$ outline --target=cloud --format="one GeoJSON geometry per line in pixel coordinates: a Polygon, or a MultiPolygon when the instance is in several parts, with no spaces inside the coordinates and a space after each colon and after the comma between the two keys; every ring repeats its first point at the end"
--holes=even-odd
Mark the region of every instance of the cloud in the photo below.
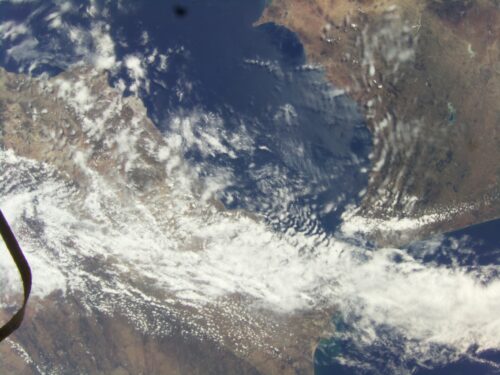
{"type": "MultiPolygon", "coordinates": [[[[472,343],[484,348],[500,347],[500,319],[496,312],[500,310],[500,281],[495,279],[485,285],[465,269],[424,264],[402,250],[392,249],[371,250],[334,238],[327,239],[299,233],[275,233],[263,223],[242,213],[214,210],[209,203],[199,201],[194,190],[177,189],[175,185],[184,186],[187,179],[189,189],[196,189],[196,175],[183,167],[172,170],[168,183],[172,189],[148,203],[132,192],[123,202],[120,190],[115,190],[105,179],[90,168],[84,160],[80,163],[92,180],[92,190],[76,191],[61,179],[57,179],[42,164],[20,158],[10,152],[1,151],[2,170],[0,187],[2,194],[0,204],[19,233],[33,265],[35,278],[35,294],[45,295],[54,289],[69,288],[73,290],[86,287],[84,280],[102,271],[89,271],[85,266],[85,259],[101,259],[99,263],[113,271],[115,282],[128,283],[125,276],[139,279],[146,276],[159,288],[173,294],[178,301],[195,306],[210,304],[222,297],[236,293],[249,297],[259,306],[286,314],[326,306],[336,306],[347,316],[359,317],[354,327],[353,336],[362,332],[366,344],[372,344],[378,337],[367,335],[381,325],[388,325],[408,339],[419,342],[419,346],[407,348],[414,357],[423,356],[431,344],[446,345],[464,353],[472,343]],[[40,223],[44,231],[36,233],[34,223],[40,223]],[[30,183],[22,179],[30,169],[30,183]]],[[[168,153],[164,147],[156,159],[168,162],[177,156],[179,144],[172,133],[165,141],[168,153]]],[[[15,285],[10,273],[4,273],[9,285],[15,285]]],[[[179,158],[178,166],[187,163],[179,158]]]]}

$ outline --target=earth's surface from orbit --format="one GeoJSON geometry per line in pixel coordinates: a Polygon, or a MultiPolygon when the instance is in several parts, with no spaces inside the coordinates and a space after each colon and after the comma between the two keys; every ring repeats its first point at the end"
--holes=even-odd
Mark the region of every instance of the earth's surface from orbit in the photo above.
{"type": "MultiPolygon", "coordinates": [[[[62,1],[4,0],[0,2],[0,205],[17,235],[33,270],[33,293],[23,327],[0,346],[0,372],[8,374],[480,374],[500,374],[500,45],[500,4],[493,0],[346,1],[308,0],[62,1]]],[[[21,289],[17,272],[6,254],[0,257],[0,323],[19,305],[21,289]]]]}

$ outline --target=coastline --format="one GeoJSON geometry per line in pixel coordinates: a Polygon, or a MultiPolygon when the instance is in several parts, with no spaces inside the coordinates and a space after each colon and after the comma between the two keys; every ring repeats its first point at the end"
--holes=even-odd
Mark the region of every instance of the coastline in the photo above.
{"type": "Polygon", "coordinates": [[[489,0],[479,0],[466,9],[443,9],[431,2],[399,0],[392,6],[372,2],[276,0],[267,6],[256,26],[268,22],[277,23],[295,32],[303,44],[309,63],[322,65],[329,81],[336,87],[343,89],[363,108],[367,124],[373,135],[375,148],[371,157],[373,166],[367,191],[353,216],[373,224],[379,229],[374,238],[382,245],[401,245],[412,239],[421,239],[436,233],[447,232],[500,217],[500,177],[496,164],[500,157],[499,112],[495,104],[500,101],[500,73],[493,73],[498,62],[500,31],[500,10],[489,0]],[[391,221],[410,220],[416,224],[406,233],[390,225],[391,221]],[[481,95],[481,112],[477,111],[477,96],[481,95]],[[486,138],[481,134],[494,134],[486,138]],[[489,27],[478,27],[482,23],[489,27]]]}

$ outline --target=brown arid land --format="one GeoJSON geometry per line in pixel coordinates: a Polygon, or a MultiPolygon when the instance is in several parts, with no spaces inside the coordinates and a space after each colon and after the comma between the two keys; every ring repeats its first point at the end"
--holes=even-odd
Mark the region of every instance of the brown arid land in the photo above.
{"type": "Polygon", "coordinates": [[[272,0],[258,23],[274,22],[293,30],[303,43],[309,62],[322,66],[328,79],[337,87],[342,88],[362,106],[374,143],[369,185],[361,206],[346,216],[349,230],[357,231],[363,226],[383,244],[397,244],[438,232],[448,231],[500,217],[500,3],[495,0],[397,0],[390,1],[354,0],[272,0]]]}
{"type": "MultiPolygon", "coordinates": [[[[173,315],[163,312],[162,325],[168,325],[168,334],[157,334],[139,329],[131,320],[130,311],[116,311],[111,314],[95,309],[89,309],[80,296],[62,296],[55,294],[42,300],[33,299],[21,329],[0,345],[0,366],[4,374],[33,375],[58,373],[63,374],[130,375],[144,374],[165,375],[207,375],[234,374],[257,375],[304,375],[313,373],[312,357],[317,338],[314,334],[319,333],[318,322],[328,321],[328,317],[314,314],[292,318],[284,325],[281,317],[281,323],[271,317],[250,315],[254,324],[249,326],[248,321],[239,321],[237,327],[228,315],[220,314],[214,310],[196,311],[177,306],[173,315]],[[223,335],[224,345],[208,335],[204,337],[200,336],[198,329],[208,323],[219,330],[218,334],[223,335]],[[301,340],[295,335],[299,325],[303,331],[301,340]],[[254,337],[241,337],[243,333],[251,333],[254,337]],[[178,314],[183,314],[183,318],[173,317],[178,314]]],[[[8,314],[0,309],[0,318],[3,322],[8,314]]],[[[240,310],[235,303],[233,312],[240,310]]],[[[152,310],[148,319],[154,319],[152,310]]]]}
{"type": "MultiPolygon", "coordinates": [[[[395,244],[499,217],[500,141],[500,13],[498,1],[415,1],[273,0],[259,22],[277,22],[296,32],[304,44],[310,63],[321,65],[330,81],[344,90],[362,106],[374,140],[370,181],[361,206],[346,215],[346,229],[357,231],[364,229],[383,243],[395,244]]],[[[282,315],[262,308],[240,295],[227,296],[202,307],[177,302],[174,295],[152,285],[147,276],[120,271],[112,257],[62,258],[62,263],[81,262],[76,277],[82,284],[31,301],[25,325],[8,341],[0,345],[0,368],[11,374],[78,373],[101,374],[311,374],[313,349],[322,335],[329,336],[331,308],[282,315]],[[108,295],[101,292],[105,288],[112,290],[117,280],[131,289],[108,295]]],[[[164,183],[169,177],[157,155],[164,139],[148,118],[141,102],[132,96],[122,100],[121,93],[109,87],[106,75],[79,66],[55,78],[35,78],[0,71],[0,146],[25,159],[40,161],[28,169],[23,181],[38,188],[31,176],[41,176],[66,187],[67,209],[85,222],[93,220],[83,203],[94,190],[93,179],[105,181],[111,192],[104,204],[118,209],[100,220],[120,227],[120,211],[135,215],[141,204],[146,205],[159,230],[177,226],[176,217],[166,217],[164,213],[177,209],[170,185],[164,183]],[[100,100],[88,104],[84,91],[100,100]],[[131,145],[122,143],[123,137],[138,141],[131,145]],[[100,132],[86,122],[101,124],[100,132]],[[128,209],[130,201],[138,202],[137,207],[128,209]],[[56,94],[67,89],[67,95],[56,94]]],[[[44,224],[35,220],[36,213],[27,212],[25,222],[18,233],[21,239],[43,237],[44,224]]],[[[209,217],[215,209],[219,215],[250,215],[240,212],[227,212],[215,201],[205,211],[187,205],[180,216],[209,217]]],[[[186,248],[201,247],[203,241],[178,233],[186,248]]],[[[0,310],[0,322],[14,311],[14,305],[0,310]]],[[[65,238],[68,249],[80,245],[65,238]]]]}
{"type": "MultiPolygon", "coordinates": [[[[237,294],[225,296],[203,305],[185,303],[167,290],[155,286],[148,276],[119,268],[114,256],[105,254],[87,255],[71,234],[63,240],[65,249],[54,258],[56,263],[65,265],[71,284],[65,292],[55,291],[42,297],[35,295],[30,301],[25,323],[10,339],[0,345],[0,368],[10,374],[38,374],[63,373],[130,375],[134,374],[290,374],[311,374],[313,370],[313,353],[320,338],[331,335],[330,319],[333,312],[329,307],[290,313],[280,313],[258,305],[253,300],[237,294]]],[[[118,214],[122,209],[130,214],[146,206],[159,230],[168,231],[177,226],[175,216],[169,218],[165,213],[183,210],[184,217],[218,214],[229,217],[238,217],[246,213],[225,210],[215,201],[200,210],[188,204],[180,209],[168,183],[169,177],[158,152],[165,142],[159,131],[148,118],[142,102],[134,97],[123,98],[120,91],[109,86],[106,74],[84,66],[77,66],[53,78],[44,76],[35,78],[0,70],[1,148],[8,155],[24,160],[30,167],[3,165],[5,178],[0,181],[3,190],[15,189],[20,180],[26,190],[36,190],[49,181],[65,188],[48,193],[55,199],[60,195],[66,210],[75,214],[83,221],[95,221],[98,229],[111,220],[113,227],[127,221],[118,214]],[[94,217],[85,207],[96,187],[96,181],[103,181],[109,194],[98,204],[108,206],[108,217],[94,217]]],[[[25,212],[24,223],[16,228],[21,246],[32,240],[49,252],[57,251],[46,242],[47,224],[36,218],[36,213],[25,212]]],[[[0,310],[0,322],[5,322],[14,311],[20,296],[14,294],[0,310]]],[[[189,251],[202,246],[202,241],[188,234],[179,239],[189,251]]],[[[45,284],[39,277],[40,268],[34,268],[34,286],[45,284]]],[[[249,214],[247,220],[257,220],[249,214]]]]}

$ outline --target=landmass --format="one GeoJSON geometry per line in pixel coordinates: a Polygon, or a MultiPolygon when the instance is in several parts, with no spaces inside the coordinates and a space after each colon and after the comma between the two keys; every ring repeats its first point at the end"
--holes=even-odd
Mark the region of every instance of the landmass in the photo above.
{"type": "MultiPolygon", "coordinates": [[[[369,183],[360,207],[351,209],[345,216],[344,230],[374,232],[379,243],[395,244],[499,217],[500,127],[499,1],[488,0],[466,1],[422,1],[272,0],[259,22],[277,22],[295,31],[302,40],[310,62],[321,65],[330,81],[360,103],[375,140],[369,183]]],[[[308,312],[280,313],[258,305],[237,293],[200,306],[182,302],[166,289],[155,286],[147,276],[116,267],[114,255],[70,258],[61,253],[61,260],[77,271],[67,277],[78,285],[31,300],[26,323],[0,350],[0,367],[10,373],[21,374],[59,373],[126,374],[313,374],[312,353],[321,336],[330,337],[332,308],[317,308],[308,312]]],[[[257,220],[244,212],[230,212],[214,201],[201,210],[193,205],[180,208],[175,204],[174,188],[168,184],[169,176],[162,153],[163,137],[148,118],[143,104],[135,97],[124,98],[119,89],[110,87],[106,75],[84,66],[76,66],[56,77],[30,77],[0,70],[0,147],[28,165],[22,177],[27,188],[38,188],[36,176],[42,175],[64,187],[66,209],[84,222],[107,220],[120,227],[119,211],[129,212],[143,205],[156,221],[159,231],[178,224],[167,212],[182,209],[184,217],[216,212],[220,215],[246,215],[249,220],[257,220]],[[83,202],[91,198],[98,180],[110,188],[108,207],[120,207],[106,218],[92,217],[92,213],[81,209],[83,202]],[[131,200],[141,203],[129,209],[131,200]]],[[[19,237],[44,239],[45,226],[27,212],[19,237]]],[[[179,240],[191,249],[202,248],[201,240],[179,232],[179,240]]],[[[14,303],[0,307],[1,322],[16,308],[14,303]]],[[[80,246],[67,236],[67,248],[80,246]]]]}
{"type": "Polygon", "coordinates": [[[295,32],[303,43],[310,63],[321,66],[332,84],[343,89],[358,102],[363,111],[374,141],[369,184],[359,207],[344,215],[346,231],[365,232],[383,244],[396,245],[437,233],[458,229],[472,224],[490,220],[500,216],[500,29],[500,2],[493,0],[396,0],[392,1],[350,0],[272,0],[257,24],[272,22],[285,26],[295,32]]]}
{"type": "MultiPolygon", "coordinates": [[[[67,285],[46,296],[35,295],[30,302],[25,322],[9,341],[0,345],[0,367],[12,374],[80,373],[124,375],[132,374],[313,374],[313,351],[321,338],[330,336],[332,309],[328,307],[308,311],[280,312],[261,306],[245,296],[234,294],[201,304],[184,301],[155,283],[145,274],[117,264],[115,256],[103,250],[93,255],[81,248],[72,228],[60,228],[61,235],[70,230],[56,261],[71,270],[67,285]]],[[[110,221],[118,227],[127,219],[118,215],[120,211],[141,216],[141,207],[146,207],[149,215],[153,215],[159,232],[177,226],[176,217],[167,213],[183,211],[181,216],[225,215],[230,218],[247,214],[236,211],[227,211],[214,200],[205,205],[192,203],[179,208],[175,192],[185,194],[183,189],[174,189],[161,152],[166,140],[148,117],[144,105],[137,97],[124,97],[120,89],[109,87],[107,73],[79,64],[54,77],[31,77],[7,72],[0,68],[0,148],[3,152],[0,163],[5,172],[0,184],[3,190],[15,189],[20,180],[25,191],[49,188],[49,194],[82,222],[97,224],[96,230],[113,230],[102,223],[110,221]],[[106,191],[104,201],[94,198],[95,189],[106,191]],[[85,210],[86,204],[95,199],[96,210],[85,210]],[[100,205],[105,205],[107,218],[101,216],[100,205]]],[[[47,223],[25,211],[22,226],[16,227],[21,245],[31,240],[50,253],[59,251],[46,234],[47,223]]],[[[9,302],[0,306],[0,321],[5,321],[21,299],[21,293],[10,296],[9,302]]],[[[179,232],[180,240],[189,251],[201,250],[201,241],[191,234],[179,232]]],[[[41,265],[36,266],[33,285],[40,286],[41,265]]],[[[256,220],[251,214],[246,220],[256,220]]],[[[192,202],[201,202],[199,196],[192,202]]],[[[43,220],[51,220],[47,214],[43,220]]]]}

